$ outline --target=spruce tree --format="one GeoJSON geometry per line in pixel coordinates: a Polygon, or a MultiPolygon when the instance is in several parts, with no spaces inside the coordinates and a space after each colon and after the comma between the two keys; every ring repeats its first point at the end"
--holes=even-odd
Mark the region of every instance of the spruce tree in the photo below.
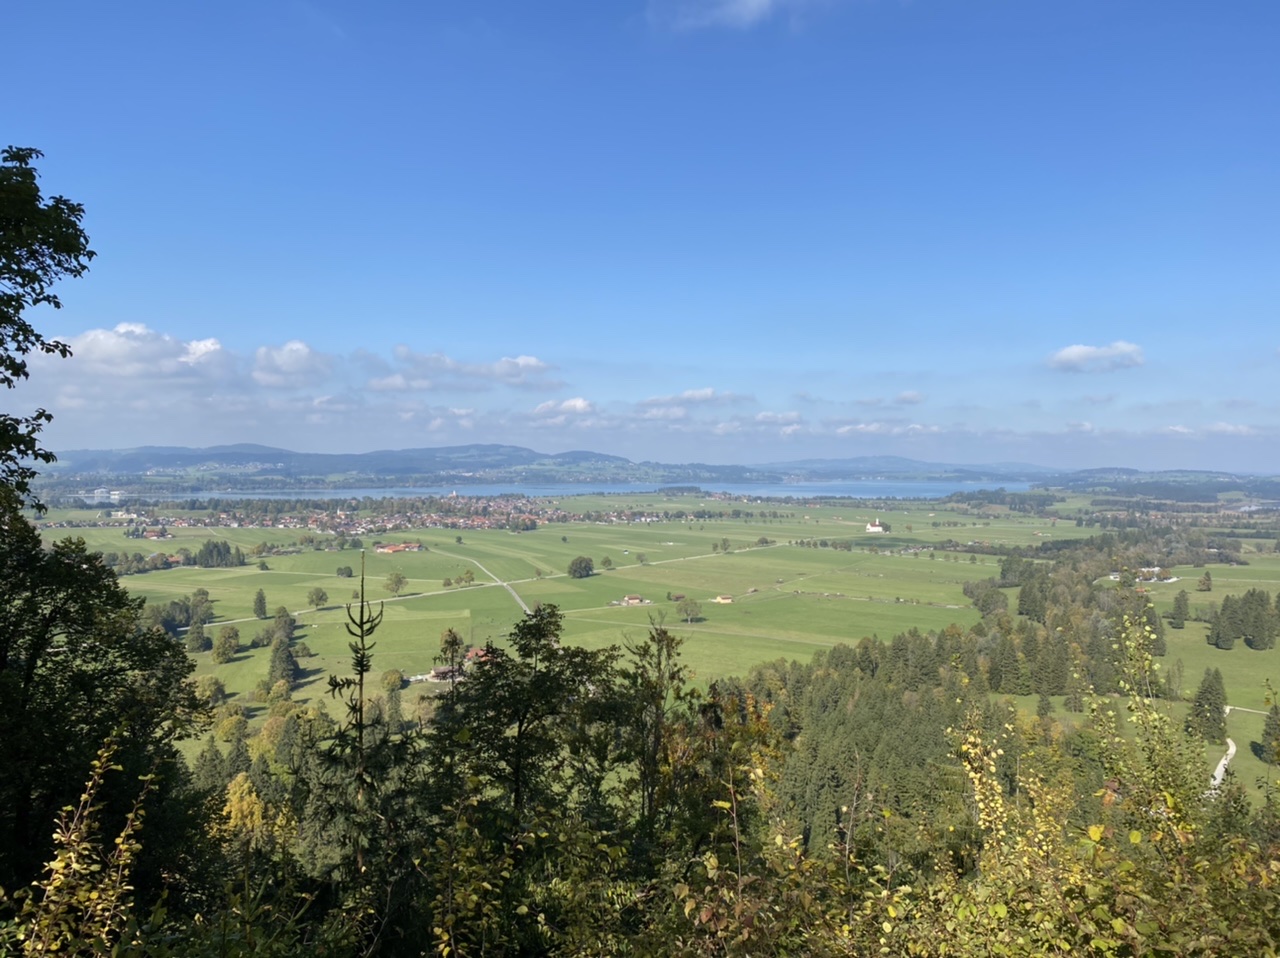
{"type": "Polygon", "coordinates": [[[1268,764],[1274,764],[1280,760],[1280,704],[1273,704],[1267,714],[1260,742],[1253,743],[1255,753],[1259,759],[1268,764]]]}
{"type": "Polygon", "coordinates": [[[249,772],[252,762],[243,733],[232,739],[226,760],[226,772],[228,781],[232,779],[239,774],[249,772]]]}
{"type": "Polygon", "coordinates": [[[1188,594],[1185,589],[1179,591],[1173,602],[1173,608],[1170,617],[1170,624],[1173,629],[1184,629],[1186,620],[1190,617],[1188,594]]]}
{"type": "Polygon", "coordinates": [[[258,589],[254,597],[253,612],[256,618],[265,620],[268,616],[266,595],[263,589],[258,589]]]}
{"type": "Polygon", "coordinates": [[[1206,669],[1201,683],[1197,691],[1186,720],[1186,727],[1188,732],[1211,742],[1221,742],[1225,738],[1226,726],[1226,696],[1221,672],[1217,669],[1206,669]]]}
{"type": "Polygon", "coordinates": [[[299,667],[287,641],[282,637],[277,637],[272,645],[271,660],[267,679],[269,687],[274,686],[277,682],[284,681],[290,689],[294,687],[298,678],[299,667]]]}
{"type": "Polygon", "coordinates": [[[224,792],[229,777],[227,773],[227,763],[213,736],[209,736],[205,746],[197,757],[192,770],[192,783],[198,791],[213,794],[224,792]]]}

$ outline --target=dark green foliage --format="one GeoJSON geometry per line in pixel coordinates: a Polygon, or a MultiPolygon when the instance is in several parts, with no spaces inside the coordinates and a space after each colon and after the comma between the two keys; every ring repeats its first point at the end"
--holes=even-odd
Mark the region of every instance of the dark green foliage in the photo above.
{"type": "Polygon", "coordinates": [[[1223,679],[1219,669],[1206,670],[1204,676],[1194,698],[1186,720],[1187,731],[1210,742],[1221,742],[1225,738],[1226,728],[1226,720],[1225,709],[1227,702],[1223,679]]]}
{"type": "Polygon", "coordinates": [[[1188,593],[1184,589],[1179,591],[1174,600],[1170,620],[1171,627],[1175,629],[1184,629],[1186,620],[1190,617],[1189,598],[1188,593]]]}
{"type": "MultiPolygon", "coordinates": [[[[33,162],[43,154],[37,149],[10,147],[0,151],[0,384],[10,390],[29,376],[27,356],[33,352],[65,357],[71,355],[68,345],[40,334],[23,315],[31,307],[62,307],[52,288],[60,279],[84,275],[95,255],[81,226],[85,208],[60,196],[43,197],[33,162]]],[[[52,417],[45,409],[38,409],[26,416],[0,412],[0,485],[11,489],[22,502],[44,509],[30,491],[30,482],[36,475],[35,463],[52,463],[56,457],[40,445],[38,435],[52,417]]]]}
{"type": "MultiPolygon", "coordinates": [[[[115,758],[135,779],[158,761],[168,769],[175,759],[171,743],[181,729],[183,719],[199,711],[191,687],[184,681],[194,667],[181,645],[160,631],[137,628],[141,600],[130,597],[96,555],[88,553],[82,540],[64,540],[45,550],[35,529],[23,517],[17,493],[0,485],[0,770],[0,887],[16,888],[30,881],[49,852],[50,825],[57,811],[76,800],[98,748],[114,728],[128,729],[115,758]]],[[[132,789],[106,789],[107,815],[113,822],[132,804],[132,789]]]]}
{"type": "Polygon", "coordinates": [[[1232,649],[1238,640],[1243,640],[1248,647],[1255,650],[1266,650],[1274,647],[1280,619],[1273,610],[1269,593],[1258,589],[1250,589],[1241,596],[1224,595],[1221,606],[1212,620],[1206,641],[1222,649],[1232,649]]]}
{"type": "Polygon", "coordinates": [[[237,567],[245,564],[245,558],[239,546],[233,547],[227,542],[222,540],[206,540],[195,553],[195,564],[202,568],[237,567]]]}
{"type": "Polygon", "coordinates": [[[161,629],[175,637],[188,627],[208,622],[212,615],[207,590],[199,589],[192,595],[183,597],[164,603],[149,604],[143,608],[141,619],[143,627],[161,629]]]}
{"type": "Polygon", "coordinates": [[[423,941],[424,928],[410,909],[418,871],[412,863],[424,840],[423,810],[417,799],[423,769],[418,738],[392,734],[382,710],[366,698],[366,680],[372,670],[373,636],[382,619],[382,611],[363,600],[347,607],[351,676],[329,676],[329,694],[343,704],[345,716],[300,771],[303,859],[309,873],[326,881],[339,902],[350,911],[352,926],[368,951],[381,947],[413,953],[409,941],[423,941]]]}
{"type": "Polygon", "coordinates": [[[1049,578],[1048,570],[1039,567],[1030,575],[1025,577],[1019,592],[1018,605],[1018,613],[1040,623],[1045,623],[1048,606],[1049,578]]]}
{"type": "Polygon", "coordinates": [[[1045,720],[1050,719],[1056,709],[1051,699],[1046,694],[1042,693],[1038,696],[1036,712],[1038,718],[1045,720]]]}
{"type": "Polygon", "coordinates": [[[1252,743],[1252,750],[1259,759],[1269,764],[1280,762],[1280,704],[1273,704],[1267,713],[1262,734],[1261,741],[1252,743]]]}
{"type": "Polygon", "coordinates": [[[227,762],[214,738],[210,736],[202,750],[197,757],[192,770],[192,785],[197,791],[211,795],[218,795],[224,792],[230,777],[227,770],[227,762]]]}
{"type": "Polygon", "coordinates": [[[188,652],[196,654],[210,650],[212,646],[212,641],[206,634],[202,623],[195,623],[188,629],[185,639],[185,645],[188,652]]]}
{"type": "Polygon", "coordinates": [[[296,627],[296,620],[284,606],[276,608],[272,629],[273,638],[281,638],[290,643],[293,641],[296,627]]]}
{"type": "Polygon", "coordinates": [[[263,589],[258,589],[255,595],[253,603],[253,613],[256,618],[265,620],[268,616],[266,595],[263,589]]]}
{"type": "Polygon", "coordinates": [[[570,561],[568,568],[568,574],[574,578],[585,578],[591,576],[594,571],[594,564],[591,558],[583,556],[579,556],[570,561]]]}
{"type": "Polygon", "coordinates": [[[611,693],[616,651],[597,651],[559,645],[562,618],[556,606],[547,603],[525,616],[509,634],[509,650],[488,644],[481,659],[471,667],[465,681],[455,686],[450,725],[441,724],[432,733],[453,740],[465,729],[468,746],[454,761],[482,784],[482,791],[512,823],[530,806],[546,807],[584,798],[582,791],[590,793],[603,787],[605,770],[595,770],[591,780],[574,783],[575,797],[568,794],[559,773],[565,764],[567,743],[573,735],[582,747],[590,747],[593,717],[611,693]]]}
{"type": "Polygon", "coordinates": [[[271,657],[267,680],[269,686],[273,686],[278,682],[283,681],[290,690],[297,684],[300,669],[287,641],[282,637],[277,637],[272,644],[271,657]]]}
{"type": "Polygon", "coordinates": [[[243,726],[241,726],[241,733],[231,740],[225,762],[226,775],[228,782],[240,774],[249,772],[252,762],[243,733],[243,726]]]}

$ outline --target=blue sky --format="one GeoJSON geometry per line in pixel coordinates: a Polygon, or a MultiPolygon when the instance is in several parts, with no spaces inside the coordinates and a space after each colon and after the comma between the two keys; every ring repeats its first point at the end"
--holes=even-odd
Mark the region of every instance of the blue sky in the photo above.
{"type": "Polygon", "coordinates": [[[956,462],[1025,461],[1060,467],[1220,468],[1280,473],[1280,7],[1270,0],[1224,3],[1091,0],[613,0],[609,2],[230,0],[215,4],[45,2],[5,10],[11,95],[0,109],[0,141],[43,149],[43,188],[82,201],[96,259],[87,277],[60,287],[65,309],[30,317],[74,346],[72,360],[41,360],[7,405],[55,413],[45,438],[52,449],[254,441],[301,450],[352,450],[502,441],[550,452],[587,448],[640,460],[734,462],[889,454],[956,462]]]}

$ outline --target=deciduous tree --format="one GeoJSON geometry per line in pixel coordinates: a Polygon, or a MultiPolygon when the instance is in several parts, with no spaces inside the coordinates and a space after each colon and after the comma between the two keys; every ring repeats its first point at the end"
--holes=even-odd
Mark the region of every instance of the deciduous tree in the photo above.
{"type": "MultiPolygon", "coordinates": [[[[183,719],[199,711],[192,685],[185,680],[194,667],[181,644],[163,631],[137,627],[142,600],[130,596],[96,553],[90,553],[82,540],[63,540],[45,548],[36,529],[24,518],[18,493],[0,484],[0,885],[11,890],[33,879],[39,863],[46,858],[54,813],[76,801],[98,749],[114,728],[127,727],[115,760],[135,779],[156,762],[167,763],[174,757],[170,743],[181,733],[183,719]]],[[[106,814],[124,813],[113,803],[106,814]]]]}
{"type": "Polygon", "coordinates": [[[691,598],[684,598],[677,603],[677,612],[687,623],[691,623],[696,619],[700,618],[702,613],[702,608],[699,602],[691,598]]]}
{"type": "MultiPolygon", "coordinates": [[[[47,199],[42,195],[34,162],[43,155],[38,149],[9,147],[0,152],[0,385],[10,389],[29,377],[27,356],[34,352],[66,357],[71,353],[66,343],[44,337],[23,315],[29,309],[40,306],[62,307],[52,288],[59,279],[83,276],[94,256],[82,226],[83,206],[56,195],[47,199]]],[[[42,510],[43,506],[31,495],[30,482],[37,472],[33,464],[55,462],[55,456],[40,445],[38,435],[53,416],[41,407],[29,415],[0,414],[0,483],[13,489],[22,500],[42,510]]]]}
{"type": "Polygon", "coordinates": [[[217,637],[214,641],[212,652],[213,661],[218,664],[224,664],[231,661],[239,651],[240,637],[238,629],[234,626],[228,625],[220,629],[217,637]]]}

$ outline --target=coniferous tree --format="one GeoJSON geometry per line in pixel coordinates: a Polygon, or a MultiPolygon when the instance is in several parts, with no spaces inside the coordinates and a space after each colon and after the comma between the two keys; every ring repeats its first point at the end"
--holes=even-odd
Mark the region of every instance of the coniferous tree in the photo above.
{"type": "Polygon", "coordinates": [[[204,747],[199,754],[192,769],[192,784],[198,791],[213,795],[219,795],[224,791],[229,778],[227,771],[227,763],[213,736],[209,736],[204,747]]]}
{"type": "Polygon", "coordinates": [[[1219,669],[1206,669],[1204,676],[1194,698],[1186,720],[1186,727],[1189,732],[1211,742],[1220,742],[1225,738],[1226,726],[1226,696],[1222,675],[1219,669]]]}
{"type": "Polygon", "coordinates": [[[256,618],[265,620],[268,616],[266,595],[263,589],[258,589],[255,595],[253,605],[253,612],[256,618]]]}
{"type": "Polygon", "coordinates": [[[1188,594],[1184,588],[1175,597],[1170,618],[1170,626],[1175,629],[1184,629],[1186,620],[1190,617],[1189,600],[1188,594]]]}
{"type": "Polygon", "coordinates": [[[290,690],[296,685],[300,668],[287,641],[282,637],[277,637],[272,644],[270,665],[267,680],[269,686],[273,686],[278,682],[284,682],[290,690]]]}
{"type": "Polygon", "coordinates": [[[346,907],[358,910],[357,926],[364,950],[370,953],[384,946],[393,952],[407,941],[422,940],[426,930],[411,905],[420,873],[413,864],[424,837],[419,778],[423,770],[420,745],[416,734],[391,734],[381,709],[367,696],[366,682],[373,667],[373,635],[381,623],[383,611],[365,600],[365,578],[362,566],[360,601],[347,605],[351,676],[329,676],[329,695],[342,702],[346,713],[302,776],[306,801],[303,832],[312,869],[329,880],[346,907]]]}
{"type": "Polygon", "coordinates": [[[247,774],[251,768],[252,760],[245,737],[245,727],[242,723],[239,727],[239,733],[232,738],[226,758],[226,773],[229,780],[242,773],[247,774]]]}
{"type": "Polygon", "coordinates": [[[1267,713],[1260,742],[1253,743],[1253,750],[1259,759],[1270,765],[1280,761],[1280,704],[1273,704],[1267,713]]]}

